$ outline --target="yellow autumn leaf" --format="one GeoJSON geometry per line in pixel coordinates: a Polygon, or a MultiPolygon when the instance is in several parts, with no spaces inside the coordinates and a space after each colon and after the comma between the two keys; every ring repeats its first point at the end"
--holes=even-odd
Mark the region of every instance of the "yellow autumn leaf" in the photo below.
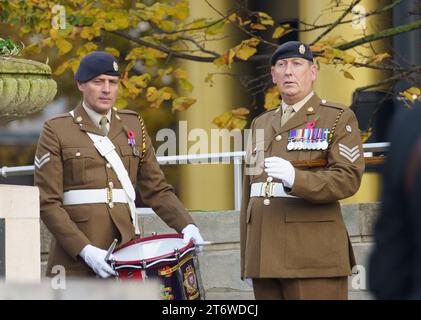
{"type": "Polygon", "coordinates": [[[193,85],[186,79],[179,79],[179,82],[181,89],[186,91],[191,92],[193,89],[193,85]]]}
{"type": "Polygon", "coordinates": [[[231,22],[236,22],[238,17],[236,13],[232,13],[232,14],[228,16],[227,20],[231,22]]]}
{"type": "Polygon", "coordinates": [[[232,49],[228,50],[228,67],[231,68],[232,63],[236,54],[236,51],[232,49]]]}
{"type": "Polygon", "coordinates": [[[78,49],[77,52],[76,52],[79,57],[82,57],[91,52],[97,50],[97,45],[91,42],[88,42],[78,49]]]}
{"type": "Polygon", "coordinates": [[[372,133],[372,129],[371,127],[366,131],[360,130],[360,135],[362,143],[364,143],[371,137],[372,133]]]}
{"type": "Polygon", "coordinates": [[[83,27],[82,31],[81,31],[80,35],[82,39],[92,40],[94,37],[98,37],[100,34],[100,28],[96,27],[83,27]]]}
{"type": "Polygon", "coordinates": [[[264,108],[267,110],[274,108],[280,105],[281,101],[279,91],[277,87],[278,86],[275,86],[266,91],[265,95],[265,99],[264,108]]]}
{"type": "Polygon", "coordinates": [[[421,93],[421,89],[417,87],[412,87],[406,90],[406,91],[411,94],[413,94],[419,96],[421,93]]]}
{"type": "Polygon", "coordinates": [[[116,49],[111,47],[107,47],[103,50],[106,52],[118,58],[120,55],[120,54],[119,50],[116,49]]]}
{"type": "Polygon", "coordinates": [[[250,26],[252,29],[257,30],[266,30],[266,28],[263,24],[257,23],[251,23],[250,26]]]}
{"type": "Polygon", "coordinates": [[[234,117],[233,117],[231,121],[230,126],[228,129],[232,130],[233,129],[240,129],[240,130],[244,129],[247,124],[247,120],[245,119],[234,117]]]}
{"type": "Polygon", "coordinates": [[[281,37],[285,32],[285,29],[281,26],[277,27],[274,31],[274,32],[272,36],[273,39],[277,39],[281,37]]]}
{"type": "Polygon", "coordinates": [[[347,71],[342,69],[341,72],[343,72],[345,78],[353,80],[355,80],[355,79],[350,72],[347,71]]]}
{"type": "Polygon", "coordinates": [[[241,107],[239,108],[235,108],[237,109],[232,110],[232,114],[234,117],[245,118],[245,116],[249,114],[250,112],[247,108],[241,107]]]}
{"type": "Polygon", "coordinates": [[[178,97],[172,101],[172,110],[173,112],[177,110],[178,111],[182,111],[186,110],[192,106],[197,100],[197,99],[186,97],[178,97]]]}
{"type": "Polygon", "coordinates": [[[187,71],[183,70],[184,69],[176,68],[178,69],[174,70],[173,75],[176,77],[174,78],[181,79],[186,79],[188,75],[187,71]]]}
{"type": "Polygon", "coordinates": [[[57,40],[59,38],[59,34],[57,33],[59,33],[58,29],[51,29],[49,33],[50,33],[50,37],[55,40],[57,40]]]}
{"type": "Polygon", "coordinates": [[[232,113],[228,111],[225,112],[218,116],[213,119],[212,122],[213,123],[220,128],[228,128],[232,119],[232,113]]]}
{"type": "Polygon", "coordinates": [[[190,14],[189,4],[188,1],[182,1],[176,4],[174,12],[173,17],[179,20],[184,20],[188,18],[190,14]]]}
{"type": "Polygon", "coordinates": [[[368,58],[367,64],[368,63],[378,63],[384,60],[391,58],[391,55],[388,53],[380,53],[368,58]]]}
{"type": "Polygon", "coordinates": [[[216,66],[220,66],[227,65],[228,63],[228,59],[229,51],[226,51],[225,53],[220,56],[220,57],[215,59],[213,62],[216,66]]]}
{"type": "Polygon", "coordinates": [[[273,18],[269,15],[266,13],[262,12],[258,12],[258,14],[260,18],[260,22],[261,24],[266,26],[267,25],[273,26],[274,24],[273,18]]]}
{"type": "Polygon", "coordinates": [[[151,75],[147,73],[137,76],[134,76],[130,77],[129,81],[138,87],[142,88],[146,88],[148,83],[151,79],[151,75]]]}
{"type": "Polygon", "coordinates": [[[71,43],[68,41],[62,38],[60,38],[56,40],[56,44],[58,49],[59,49],[59,55],[63,55],[69,52],[72,48],[73,47],[71,43]]]}
{"type": "Polygon", "coordinates": [[[171,32],[175,30],[175,23],[173,21],[169,20],[162,20],[161,22],[160,20],[159,26],[163,31],[167,32],[171,32]]]}
{"type": "Polygon", "coordinates": [[[246,45],[247,46],[243,46],[236,52],[236,56],[241,59],[243,60],[247,60],[257,52],[257,49],[253,47],[248,46],[246,45]]]}
{"type": "Polygon", "coordinates": [[[147,90],[146,94],[146,98],[148,102],[152,102],[158,99],[159,95],[158,96],[158,91],[156,87],[148,87],[147,90]]]}

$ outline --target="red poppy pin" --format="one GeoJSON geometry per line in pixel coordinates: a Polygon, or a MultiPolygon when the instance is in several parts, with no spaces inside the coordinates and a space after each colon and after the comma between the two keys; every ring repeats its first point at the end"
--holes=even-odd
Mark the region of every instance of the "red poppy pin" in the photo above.
{"type": "Polygon", "coordinates": [[[133,131],[132,130],[128,130],[126,131],[128,139],[128,144],[133,148],[135,144],[135,136],[133,131]]]}
{"type": "Polygon", "coordinates": [[[307,129],[311,129],[315,128],[317,120],[319,119],[319,116],[317,116],[317,117],[308,122],[307,123],[305,128],[307,129]]]}

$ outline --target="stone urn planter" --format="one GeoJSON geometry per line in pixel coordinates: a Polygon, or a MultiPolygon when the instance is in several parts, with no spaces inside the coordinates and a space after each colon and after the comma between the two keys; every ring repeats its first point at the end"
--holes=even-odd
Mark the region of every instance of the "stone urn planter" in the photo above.
{"type": "Polygon", "coordinates": [[[3,123],[19,118],[23,117],[41,110],[54,98],[57,92],[57,85],[51,76],[51,68],[46,64],[31,60],[13,58],[13,57],[0,57],[0,122],[3,123]]]}

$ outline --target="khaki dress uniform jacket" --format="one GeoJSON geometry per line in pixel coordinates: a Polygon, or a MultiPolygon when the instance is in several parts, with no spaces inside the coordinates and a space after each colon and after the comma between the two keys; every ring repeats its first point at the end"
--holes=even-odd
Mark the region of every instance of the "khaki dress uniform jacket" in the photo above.
{"type": "MultiPolygon", "coordinates": [[[[93,124],[83,107],[79,104],[74,111],[74,117],[68,113],[56,116],[45,122],[38,144],[35,161],[35,185],[39,187],[40,193],[41,218],[53,236],[47,267],[47,275],[52,275],[51,271],[54,265],[63,265],[68,276],[81,276],[94,275],[93,271],[88,267],[78,254],[88,244],[107,250],[115,237],[119,240],[118,245],[125,243],[136,237],[128,203],[115,203],[111,205],[104,203],[69,205],[63,205],[63,193],[70,190],[107,188],[122,189],[122,185],[111,167],[95,148],[87,132],[103,135],[100,129],[93,124]]],[[[166,181],[157,161],[150,138],[143,126],[143,121],[136,112],[113,108],[111,116],[111,125],[108,135],[128,172],[132,184],[139,187],[142,201],[153,209],[167,224],[178,232],[193,221],[174,193],[172,188],[166,181]],[[134,134],[136,152],[128,143],[127,130],[132,130],[134,134]]]]}
{"type": "MultiPolygon", "coordinates": [[[[264,197],[250,197],[250,188],[252,183],[268,181],[264,170],[258,170],[253,174],[244,174],[243,195],[240,217],[241,267],[241,277],[258,278],[315,278],[347,276],[355,264],[354,255],[342,217],[338,200],[351,196],[358,190],[364,169],[363,153],[357,121],[353,112],[344,106],[326,102],[314,94],[302,108],[281,127],[281,109],[270,110],[255,118],[251,124],[252,142],[247,149],[247,158],[255,157],[259,168],[263,167],[264,158],[275,156],[289,160],[328,160],[325,167],[309,168],[295,168],[295,179],[292,189],[286,189],[286,193],[296,197],[271,197],[269,206],[264,204],[264,197]],[[316,120],[316,128],[335,128],[328,150],[297,150],[287,151],[289,130],[303,128],[312,120],[316,120]],[[264,137],[256,139],[256,129],[264,129],[264,137]]],[[[272,182],[282,182],[276,179],[272,182]]]]}

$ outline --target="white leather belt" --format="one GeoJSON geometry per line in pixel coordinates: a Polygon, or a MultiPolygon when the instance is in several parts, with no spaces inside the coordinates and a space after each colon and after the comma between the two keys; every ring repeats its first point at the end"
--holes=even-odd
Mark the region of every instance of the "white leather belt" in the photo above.
{"type": "Polygon", "coordinates": [[[250,196],[251,197],[279,197],[298,198],[295,196],[289,195],[284,191],[284,187],[282,183],[268,182],[262,182],[258,183],[254,183],[251,185],[250,196]]]}
{"type": "Polygon", "coordinates": [[[64,192],[63,201],[63,205],[76,205],[80,204],[101,203],[111,204],[114,203],[126,203],[128,202],[126,194],[123,189],[117,189],[106,188],[102,189],[90,189],[72,190],[64,192]]]}

